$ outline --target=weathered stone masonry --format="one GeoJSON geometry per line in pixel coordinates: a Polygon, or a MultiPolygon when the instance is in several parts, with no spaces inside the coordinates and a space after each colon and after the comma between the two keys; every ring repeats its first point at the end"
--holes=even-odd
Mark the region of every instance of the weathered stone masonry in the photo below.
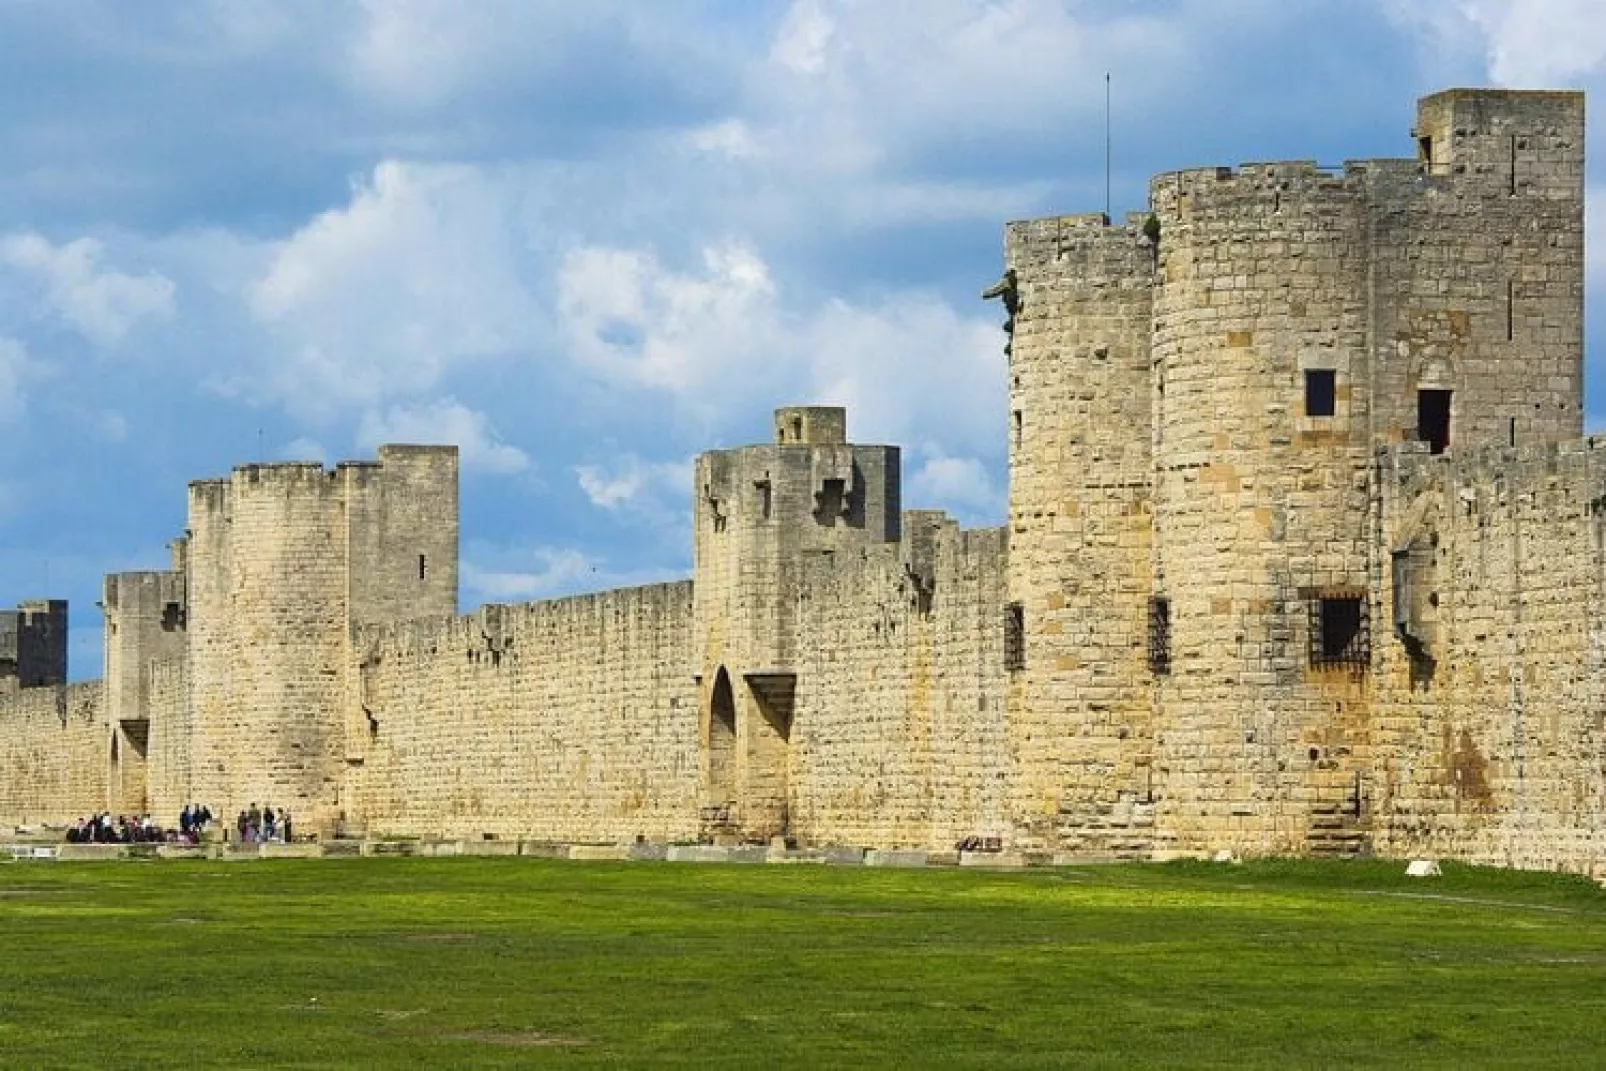
{"type": "Polygon", "coordinates": [[[191,487],[188,526],[169,571],[106,578],[106,684],[67,688],[38,654],[39,679],[6,678],[7,629],[0,633],[0,821],[60,821],[103,806],[170,814],[194,797],[227,814],[254,801],[292,808],[306,831],[595,841],[791,837],[808,843],[947,848],[968,839],[1057,856],[1153,858],[1177,852],[1436,854],[1511,865],[1599,870],[1606,853],[1606,450],[1582,438],[1583,100],[1577,93],[1451,90],[1419,102],[1413,159],[1355,161],[1336,171],[1297,161],[1156,175],[1148,209],[1114,226],[1100,214],[1009,223],[999,297],[1008,318],[1010,504],[1005,528],[965,532],[939,513],[902,510],[899,449],[849,443],[845,411],[824,406],[777,410],[770,443],[702,455],[694,468],[692,580],[457,615],[457,459],[451,448],[385,446],[372,464],[247,466],[191,487]]]}

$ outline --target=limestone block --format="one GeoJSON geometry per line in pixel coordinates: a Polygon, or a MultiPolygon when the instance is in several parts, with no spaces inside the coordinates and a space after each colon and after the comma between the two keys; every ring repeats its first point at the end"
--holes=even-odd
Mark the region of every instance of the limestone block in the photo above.
{"type": "Polygon", "coordinates": [[[115,861],[126,857],[125,846],[120,844],[62,844],[56,848],[56,858],[65,861],[115,861]]]}
{"type": "Polygon", "coordinates": [[[958,865],[962,867],[1006,869],[1021,869],[1030,865],[1025,853],[1015,852],[980,852],[964,851],[959,853],[958,865]]]}
{"type": "Polygon", "coordinates": [[[668,862],[722,863],[730,861],[732,848],[709,845],[670,845],[666,855],[668,862]]]}
{"type": "Polygon", "coordinates": [[[907,850],[874,849],[866,852],[864,856],[864,865],[871,867],[903,868],[908,867],[923,867],[927,865],[928,853],[924,851],[907,850]]]}
{"type": "Polygon", "coordinates": [[[459,842],[458,854],[462,856],[494,857],[516,856],[520,854],[520,843],[516,840],[482,840],[466,840],[459,842]]]}
{"type": "Polygon", "coordinates": [[[631,848],[627,845],[583,845],[577,844],[569,846],[567,857],[572,860],[599,861],[622,861],[631,859],[631,848]]]}

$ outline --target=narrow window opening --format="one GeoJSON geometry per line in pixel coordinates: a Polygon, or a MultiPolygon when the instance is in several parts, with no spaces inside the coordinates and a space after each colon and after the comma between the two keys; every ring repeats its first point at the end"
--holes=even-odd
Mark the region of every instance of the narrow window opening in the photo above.
{"type": "Polygon", "coordinates": [[[1511,342],[1514,338],[1514,281],[1508,279],[1506,301],[1506,340],[1511,342]]]}
{"type": "Polygon", "coordinates": [[[1517,421],[1515,417],[1509,419],[1509,445],[1513,447],[1516,446],[1517,428],[1517,421]]]}
{"type": "Polygon", "coordinates": [[[161,629],[168,632],[175,631],[184,627],[184,614],[181,605],[177,602],[168,602],[164,604],[160,625],[161,629]]]}
{"type": "Polygon", "coordinates": [[[1517,195],[1517,138],[1513,135],[1510,139],[1510,169],[1509,178],[1510,184],[1509,191],[1512,196],[1517,195]]]}
{"type": "Polygon", "coordinates": [[[1171,668],[1170,613],[1169,598],[1154,597],[1149,600],[1148,629],[1148,665],[1151,672],[1158,675],[1169,674],[1171,668]]]}
{"type": "Polygon", "coordinates": [[[771,519],[772,507],[772,484],[766,473],[766,478],[754,482],[758,494],[761,517],[766,520],[771,519]]]}
{"type": "Polygon", "coordinates": [[[1370,662],[1368,609],[1366,600],[1362,595],[1344,594],[1314,598],[1310,603],[1310,627],[1309,646],[1310,664],[1315,667],[1347,666],[1364,669],[1370,662]]]}
{"type": "Polygon", "coordinates": [[[1023,429],[1022,411],[1017,409],[1013,411],[1012,415],[1013,429],[1013,438],[1014,444],[1017,448],[1021,446],[1023,429]]]}
{"type": "Polygon", "coordinates": [[[812,514],[820,526],[832,527],[849,514],[846,483],[841,479],[824,479],[815,496],[816,506],[812,514]]]}
{"type": "Polygon", "coordinates": [[[1025,668],[1025,631],[1023,603],[1010,603],[1005,607],[1004,624],[1004,668],[1008,671],[1017,671],[1025,668]]]}
{"type": "Polygon", "coordinates": [[[1307,417],[1324,417],[1333,416],[1336,411],[1336,371],[1331,369],[1310,369],[1305,372],[1305,412],[1307,417]]]}
{"type": "Polygon", "coordinates": [[[1419,161],[1423,166],[1425,171],[1431,174],[1433,162],[1432,153],[1432,140],[1431,136],[1417,138],[1419,155],[1419,161]]]}
{"type": "Polygon", "coordinates": [[[1451,405],[1451,391],[1442,389],[1420,389],[1418,393],[1418,440],[1429,443],[1431,453],[1436,455],[1445,453],[1450,441],[1451,405]]]}
{"type": "Polygon", "coordinates": [[[802,442],[803,436],[802,418],[795,415],[792,419],[792,437],[794,442],[802,442]]]}
{"type": "Polygon", "coordinates": [[[423,554],[419,554],[417,560],[417,565],[418,579],[422,581],[426,579],[427,571],[427,567],[426,556],[423,554]]]}

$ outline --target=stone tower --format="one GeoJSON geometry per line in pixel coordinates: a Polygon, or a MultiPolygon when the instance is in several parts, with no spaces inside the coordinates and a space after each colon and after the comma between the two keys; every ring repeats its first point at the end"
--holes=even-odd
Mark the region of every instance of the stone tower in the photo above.
{"type": "Polygon", "coordinates": [[[711,832],[763,837],[785,833],[789,820],[788,754],[795,680],[795,642],[799,568],[807,555],[851,554],[860,547],[900,539],[900,455],[897,447],[853,445],[846,441],[846,410],[832,407],[794,407],[775,411],[774,443],[701,454],[696,461],[694,522],[696,655],[700,677],[701,773],[705,822],[711,832]]]}
{"type": "MultiPolygon", "coordinates": [[[[331,828],[340,818],[339,790],[346,757],[346,668],[352,626],[455,614],[458,570],[457,447],[380,446],[377,463],[342,463],[331,472],[314,462],[238,466],[229,478],[191,484],[186,541],[188,770],[155,779],[228,816],[252,803],[291,808],[304,828],[331,828]]],[[[152,800],[165,813],[183,805],[182,799],[152,800]]]]}
{"type": "Polygon", "coordinates": [[[1416,126],[1418,158],[1355,162],[1334,173],[1302,161],[1166,173],[1151,182],[1151,215],[1117,229],[1087,216],[1011,225],[1006,233],[1007,299],[1013,311],[1010,589],[1025,637],[1011,686],[1011,724],[1022,776],[1018,817],[1034,842],[1110,853],[1167,840],[1271,852],[1348,851],[1363,842],[1371,804],[1368,681],[1388,561],[1374,533],[1375,450],[1408,441],[1436,454],[1486,443],[1525,444],[1576,436],[1581,428],[1583,98],[1581,94],[1452,90],[1421,101],[1416,126]]]}
{"type": "Polygon", "coordinates": [[[1010,225],[1005,234],[1006,276],[997,289],[1011,315],[1009,447],[1010,489],[1006,654],[1011,740],[1017,766],[1011,801],[1016,825],[1028,845],[1058,847],[1062,829],[1076,830],[1065,844],[1096,853],[1143,853],[1147,848],[1151,792],[1151,682],[1145,663],[1144,639],[1151,588],[1150,549],[1151,452],[1150,345],[1154,251],[1140,216],[1112,228],[1102,215],[1048,218],[1010,225]]]}
{"type": "Polygon", "coordinates": [[[20,602],[15,610],[0,611],[0,691],[65,684],[67,677],[68,608],[65,600],[40,599],[20,602]]]}
{"type": "MultiPolygon", "coordinates": [[[[127,572],[105,576],[102,596],[105,705],[112,738],[110,745],[111,767],[107,808],[115,813],[134,814],[148,812],[151,797],[168,800],[183,794],[177,785],[150,785],[148,756],[151,747],[153,679],[163,670],[183,663],[186,635],[184,576],[181,565],[174,570],[127,572]]],[[[155,719],[158,752],[187,746],[187,727],[181,718],[155,719]]]]}

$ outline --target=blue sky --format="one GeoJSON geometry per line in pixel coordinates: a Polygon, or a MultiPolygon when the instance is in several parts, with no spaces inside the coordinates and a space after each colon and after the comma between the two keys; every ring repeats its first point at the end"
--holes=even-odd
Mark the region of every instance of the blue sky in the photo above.
{"type": "MultiPolygon", "coordinates": [[[[903,444],[907,506],[946,508],[970,525],[1002,521],[1005,400],[1000,312],[976,297],[998,274],[1004,220],[1104,207],[1104,73],[1113,76],[1114,212],[1141,209],[1152,171],[1246,160],[1406,156],[1415,97],[1449,85],[1606,86],[1606,25],[1595,0],[920,0],[588,0],[178,1],[0,0],[0,374],[0,606],[45,594],[73,601],[73,677],[99,675],[99,579],[104,572],[165,566],[165,543],[184,529],[185,484],[251,460],[365,458],[380,441],[454,441],[463,447],[463,608],[687,575],[690,458],[701,449],[764,440],[776,404],[848,404],[852,439],[903,444]]],[[[1606,418],[1606,393],[1590,375],[1590,426],[1606,418]]],[[[1606,305],[1591,273],[1590,323],[1606,305]]]]}

